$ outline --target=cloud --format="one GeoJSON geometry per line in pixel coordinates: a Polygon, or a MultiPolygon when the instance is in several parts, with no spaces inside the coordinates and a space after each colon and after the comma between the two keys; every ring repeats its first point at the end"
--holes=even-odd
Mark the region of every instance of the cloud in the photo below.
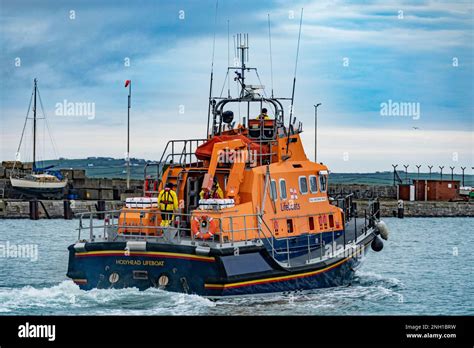
{"type": "MultiPolygon", "coordinates": [[[[368,1],[363,3],[348,1],[306,1],[299,3],[259,3],[250,12],[248,6],[228,2],[220,3],[216,43],[214,91],[219,94],[223,85],[227,56],[227,18],[230,19],[231,35],[236,32],[250,32],[250,65],[258,67],[262,81],[270,92],[270,80],[267,13],[272,17],[274,90],[277,96],[290,96],[298,28],[299,10],[302,5],[305,10],[296,92],[295,114],[306,125],[305,140],[310,135],[314,102],[321,102],[321,147],[326,149],[328,165],[335,158],[335,168],[343,170],[386,167],[390,159],[419,153],[428,158],[450,158],[451,149],[459,149],[463,159],[472,160],[466,153],[473,119],[473,62],[472,3],[425,1],[419,3],[368,1]],[[422,113],[420,120],[413,124],[413,120],[379,117],[380,103],[388,100],[420,102],[422,113]],[[403,129],[411,130],[414,124],[430,135],[424,144],[416,137],[405,137],[403,129]],[[341,152],[349,151],[352,161],[342,162],[341,152]],[[343,66],[343,58],[349,58],[350,66],[343,66]],[[294,10],[295,19],[288,18],[289,10],[294,10]],[[453,56],[459,60],[459,66],[453,67],[453,56]],[[399,9],[403,11],[404,19],[397,19],[399,9]],[[337,144],[328,143],[326,139],[337,139],[337,144]],[[436,137],[443,140],[440,147],[436,137]],[[357,134],[364,134],[363,142],[357,134]]],[[[132,152],[134,156],[156,159],[168,138],[204,136],[207,119],[207,99],[214,24],[214,2],[153,3],[144,1],[133,7],[121,1],[112,4],[90,1],[74,4],[78,19],[71,21],[68,17],[71,4],[54,7],[52,1],[44,1],[40,5],[8,3],[0,17],[3,34],[0,38],[0,77],[7,87],[0,94],[0,158],[10,158],[15,151],[34,77],[39,78],[43,101],[63,157],[80,157],[98,155],[123,157],[127,93],[122,81],[131,78],[133,82],[132,115],[132,152]],[[65,100],[80,102],[95,102],[97,115],[94,120],[54,116],[54,105],[65,100]],[[14,68],[13,59],[18,56],[22,58],[22,68],[14,68]],[[180,9],[187,13],[184,21],[177,19],[180,9]],[[124,66],[125,57],[130,58],[131,67],[124,66]],[[185,114],[178,113],[181,106],[185,108],[185,114]]],[[[309,140],[307,150],[313,149],[309,140]]]]}
{"type": "MultiPolygon", "coordinates": [[[[408,129],[369,129],[356,127],[352,128],[328,128],[319,128],[318,137],[318,161],[322,161],[330,167],[332,171],[338,172],[390,170],[392,164],[408,164],[414,167],[418,164],[427,165],[447,165],[459,167],[463,166],[470,167],[474,161],[473,145],[474,141],[473,133],[469,131],[448,131],[438,130],[432,131],[408,129]],[[348,160],[343,160],[345,155],[348,160]]],[[[314,159],[314,131],[308,126],[302,137],[309,158],[314,159]]]]}

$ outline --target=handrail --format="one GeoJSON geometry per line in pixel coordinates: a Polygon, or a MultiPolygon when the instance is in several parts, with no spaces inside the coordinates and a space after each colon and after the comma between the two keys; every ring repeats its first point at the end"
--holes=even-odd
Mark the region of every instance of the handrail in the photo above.
{"type": "MultiPolygon", "coordinates": [[[[317,258],[311,255],[313,249],[316,253],[320,249],[319,259],[323,260],[323,250],[324,244],[323,233],[332,233],[331,252],[332,257],[339,243],[335,235],[337,231],[333,228],[313,234],[308,233],[305,245],[299,245],[297,250],[290,247],[291,236],[278,239],[286,242],[286,247],[277,249],[275,245],[276,237],[264,219],[262,213],[244,214],[230,216],[218,217],[220,229],[212,239],[202,242],[220,244],[221,248],[226,243],[233,247],[239,241],[246,245],[250,242],[260,241],[266,246],[274,259],[278,260],[285,256],[289,267],[293,261],[291,253],[299,253],[305,246],[308,250],[307,263],[317,258]],[[243,227],[234,226],[235,219],[243,219],[243,227]],[[319,235],[318,242],[311,243],[311,235],[319,235]],[[225,219],[230,223],[229,228],[225,229],[225,219]],[[235,239],[236,235],[242,236],[243,232],[244,239],[235,239]],[[230,240],[224,240],[224,235],[228,236],[230,240]],[[250,226],[246,225],[250,220],[250,226]],[[258,233],[249,233],[253,231],[258,233]],[[252,221],[255,217],[256,221],[252,221]]],[[[170,226],[144,225],[141,217],[138,225],[130,225],[125,222],[127,213],[134,212],[144,212],[157,215],[162,213],[158,210],[152,210],[129,208],[125,208],[121,210],[113,210],[101,212],[83,212],[75,214],[79,219],[78,240],[81,240],[81,231],[88,231],[90,241],[102,238],[115,240],[120,236],[126,239],[165,239],[169,237],[163,233],[171,227],[177,233],[171,238],[178,238],[178,242],[182,240],[190,240],[192,245],[197,241],[189,226],[181,225],[182,218],[189,218],[196,214],[190,213],[174,213],[174,219],[177,223],[170,226]],[[102,224],[94,224],[94,215],[100,213],[106,216],[102,224]],[[163,234],[149,234],[150,231],[160,232],[163,234]],[[122,212],[124,216],[121,223],[119,217],[122,212]],[[96,234],[96,229],[104,232],[96,234]],[[89,221],[88,225],[84,224],[85,219],[89,221]],[[185,232],[187,236],[182,236],[181,232],[185,232]],[[124,232],[118,233],[121,228],[124,232]]],[[[370,223],[379,211],[371,209],[369,215],[366,214],[362,235],[367,235],[371,227],[370,223]],[[369,226],[366,225],[369,220],[369,226]]],[[[354,217],[355,239],[350,243],[355,243],[361,234],[357,227],[357,221],[354,217]]],[[[345,233],[342,238],[345,251],[348,242],[345,233]]]]}
{"type": "Polygon", "coordinates": [[[195,141],[196,146],[199,146],[199,142],[204,142],[208,140],[200,137],[195,139],[186,139],[172,140],[168,141],[164,149],[158,162],[148,163],[145,166],[144,175],[147,180],[147,167],[152,166],[158,166],[157,176],[157,180],[161,180],[162,175],[165,164],[175,165],[174,160],[177,156],[179,159],[178,165],[186,165],[187,161],[187,156],[190,156],[190,164],[192,161],[192,155],[195,155],[193,148],[193,144],[195,141]],[[174,145],[179,143],[183,144],[181,151],[177,152],[174,145]],[[189,152],[187,152],[187,147],[189,143],[190,147],[189,152]],[[171,146],[171,153],[167,152],[171,146]],[[184,161],[182,160],[184,155],[184,161]]]}
{"type": "MultiPolygon", "coordinates": [[[[291,253],[289,248],[284,252],[275,249],[274,240],[274,235],[260,214],[242,214],[240,215],[219,218],[221,228],[219,234],[219,242],[223,244],[222,236],[226,233],[231,233],[231,240],[228,242],[233,246],[236,242],[234,237],[237,232],[244,232],[246,236],[244,242],[246,245],[250,240],[247,236],[248,231],[258,230],[271,247],[272,256],[279,255],[288,255],[291,253]],[[228,219],[231,221],[236,218],[244,218],[244,227],[239,229],[234,229],[232,224],[230,230],[225,230],[223,227],[223,220],[228,219]],[[246,222],[248,217],[256,217],[263,222],[264,228],[258,226],[252,227],[247,227],[246,222]]],[[[157,236],[143,236],[141,234],[141,230],[150,230],[163,231],[167,226],[145,226],[141,223],[138,225],[134,225],[120,224],[118,220],[116,224],[112,223],[107,225],[107,223],[96,225],[93,222],[94,214],[98,214],[99,212],[83,212],[75,214],[79,217],[79,233],[78,240],[81,240],[81,230],[89,230],[89,240],[95,240],[94,229],[103,229],[105,239],[106,227],[113,227],[127,229],[139,229],[140,233],[130,233],[126,234],[122,233],[123,236],[137,238],[153,238],[157,236]],[[89,226],[84,226],[83,222],[86,217],[89,221],[89,226]]],[[[122,212],[119,210],[110,210],[112,211],[101,212],[99,213],[106,214],[108,219],[114,219],[116,214],[122,212]]],[[[178,218],[184,216],[190,217],[193,214],[179,213],[173,214],[178,218]]],[[[175,228],[179,231],[189,231],[192,229],[180,226],[179,226],[175,228]]],[[[162,212],[156,211],[145,211],[149,214],[159,214],[162,212]]],[[[146,210],[128,209],[140,212],[146,210]]],[[[190,233],[192,241],[194,239],[194,235],[190,233]]],[[[125,216],[128,210],[123,211],[125,216]]],[[[262,237],[257,238],[262,240],[262,237]]]]}

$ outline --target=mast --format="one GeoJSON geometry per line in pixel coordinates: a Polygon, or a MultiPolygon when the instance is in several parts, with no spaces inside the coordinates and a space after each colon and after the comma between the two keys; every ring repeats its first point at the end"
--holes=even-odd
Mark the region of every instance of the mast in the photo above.
{"type": "MultiPolygon", "coordinates": [[[[213,44],[212,52],[211,71],[210,79],[209,96],[208,115],[207,128],[206,133],[207,131],[207,137],[208,139],[210,134],[209,131],[211,112],[212,97],[213,81],[213,73],[214,63],[215,51],[216,31],[217,27],[218,5],[218,0],[216,0],[215,13],[214,31],[213,44]]],[[[214,134],[215,119],[214,115],[213,122],[213,127],[212,134],[214,134]]]]}
{"type": "Polygon", "coordinates": [[[37,100],[37,80],[35,77],[34,82],[34,96],[33,115],[33,156],[32,165],[33,173],[35,169],[36,157],[36,120],[37,100]]]}
{"type": "Polygon", "coordinates": [[[239,78],[241,83],[241,99],[245,94],[245,73],[246,67],[245,63],[246,59],[248,62],[248,34],[237,34],[238,49],[241,51],[240,54],[241,55],[240,59],[241,61],[240,74],[239,78]]]}
{"type": "Polygon", "coordinates": [[[245,40],[245,33],[244,35],[244,43],[241,43],[240,47],[241,49],[241,68],[242,86],[242,96],[244,95],[245,83],[245,47],[246,49],[245,40]]]}
{"type": "Polygon", "coordinates": [[[128,87],[129,87],[128,102],[127,124],[127,179],[126,183],[127,185],[127,190],[130,189],[130,118],[131,98],[131,80],[129,80],[128,87]]]}

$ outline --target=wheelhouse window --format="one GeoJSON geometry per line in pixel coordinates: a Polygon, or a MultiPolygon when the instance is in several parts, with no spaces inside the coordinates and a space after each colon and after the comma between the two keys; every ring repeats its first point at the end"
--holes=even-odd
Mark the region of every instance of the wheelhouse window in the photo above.
{"type": "Polygon", "coordinates": [[[301,194],[307,194],[308,192],[308,184],[306,176],[300,176],[299,179],[299,187],[301,194]]]}
{"type": "Polygon", "coordinates": [[[325,175],[320,175],[319,177],[320,191],[322,192],[326,192],[327,186],[327,176],[325,175]]]}
{"type": "Polygon", "coordinates": [[[315,175],[311,175],[310,177],[309,175],[310,187],[310,192],[313,193],[317,193],[318,189],[317,184],[317,177],[315,175]]]}
{"type": "Polygon", "coordinates": [[[275,201],[277,200],[277,187],[276,182],[275,180],[271,180],[270,195],[272,200],[275,201]]]}
{"type": "Polygon", "coordinates": [[[285,179],[281,179],[279,180],[280,188],[280,199],[283,200],[287,199],[287,194],[286,183],[285,179]]]}

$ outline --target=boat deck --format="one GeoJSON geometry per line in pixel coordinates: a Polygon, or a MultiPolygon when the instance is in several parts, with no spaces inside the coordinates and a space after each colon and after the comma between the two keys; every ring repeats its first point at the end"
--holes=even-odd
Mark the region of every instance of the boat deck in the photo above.
{"type": "Polygon", "coordinates": [[[291,257],[291,249],[290,252],[290,256],[285,263],[288,268],[288,266],[295,267],[320,262],[338,257],[338,254],[346,252],[348,248],[352,249],[356,246],[370,234],[372,233],[372,229],[367,229],[363,219],[358,219],[350,221],[346,227],[345,234],[336,237],[330,242],[325,242],[315,247],[310,246],[305,254],[293,257],[291,257]]]}

